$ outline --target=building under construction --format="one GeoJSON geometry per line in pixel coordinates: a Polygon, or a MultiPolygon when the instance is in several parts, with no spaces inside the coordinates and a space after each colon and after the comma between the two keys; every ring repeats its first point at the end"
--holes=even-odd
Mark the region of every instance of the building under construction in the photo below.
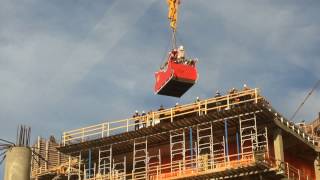
{"type": "Polygon", "coordinates": [[[32,179],[42,180],[49,179],[85,179],[89,180],[134,179],[147,179],[151,180],[166,179],[293,179],[305,180],[320,179],[320,172],[318,164],[319,155],[318,142],[316,131],[319,124],[319,119],[308,125],[290,122],[272,107],[270,103],[261,95],[258,89],[247,89],[218,97],[201,100],[191,103],[157,111],[150,112],[145,115],[127,119],[107,122],[64,132],[60,142],[51,137],[48,141],[40,138],[34,146],[36,152],[42,156],[34,158],[32,162],[32,179]]]}

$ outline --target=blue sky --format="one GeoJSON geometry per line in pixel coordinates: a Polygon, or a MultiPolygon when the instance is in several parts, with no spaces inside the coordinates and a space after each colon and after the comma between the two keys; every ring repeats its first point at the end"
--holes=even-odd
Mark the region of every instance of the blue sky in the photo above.
{"type": "MultiPolygon", "coordinates": [[[[48,137],[50,135],[60,136],[62,131],[111,120],[125,118],[132,115],[135,110],[144,110],[157,109],[161,103],[168,108],[178,102],[182,103],[194,101],[195,97],[210,98],[217,89],[224,92],[233,87],[241,88],[244,83],[252,87],[258,87],[276,109],[288,117],[290,117],[309,90],[320,77],[320,1],[316,0],[305,1],[297,0],[269,1],[231,0],[182,0],[178,26],[178,41],[184,45],[189,56],[198,58],[199,81],[191,90],[180,99],[153,95],[154,74],[169,49],[170,33],[168,26],[166,0],[110,0],[106,1],[98,0],[93,1],[83,0],[59,0],[55,1],[43,0],[2,0],[0,8],[0,122],[0,137],[14,141],[17,124],[26,124],[32,127],[33,140],[38,136],[48,137]]],[[[297,120],[310,120],[315,118],[320,110],[320,95],[318,90],[307,103],[298,115],[297,120]]]]}

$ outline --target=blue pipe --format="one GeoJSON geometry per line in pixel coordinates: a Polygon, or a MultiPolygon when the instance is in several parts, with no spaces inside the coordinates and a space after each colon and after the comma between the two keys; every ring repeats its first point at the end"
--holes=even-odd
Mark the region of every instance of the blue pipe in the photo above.
{"type": "Polygon", "coordinates": [[[92,157],[91,150],[90,148],[89,150],[89,158],[88,156],[89,160],[89,170],[88,173],[90,179],[91,177],[91,157],[92,159],[91,155],[92,157]]]}
{"type": "Polygon", "coordinates": [[[237,148],[238,160],[240,160],[240,150],[239,139],[239,135],[237,131],[236,134],[236,138],[237,148]]]}
{"type": "Polygon", "coordinates": [[[227,162],[229,159],[229,154],[228,139],[228,127],[227,120],[224,121],[225,127],[225,148],[226,152],[227,162]]]}
{"type": "Polygon", "coordinates": [[[193,137],[192,131],[192,127],[190,127],[189,130],[190,134],[189,132],[190,136],[189,139],[190,137],[190,151],[191,161],[192,163],[193,155],[193,142],[192,135],[193,137]]]}

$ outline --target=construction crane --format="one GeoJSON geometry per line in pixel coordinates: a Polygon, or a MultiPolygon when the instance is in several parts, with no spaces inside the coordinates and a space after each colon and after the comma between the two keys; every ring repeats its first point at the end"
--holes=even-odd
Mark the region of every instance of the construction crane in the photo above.
{"type": "Polygon", "coordinates": [[[169,9],[168,14],[168,18],[170,22],[170,26],[172,30],[172,49],[169,53],[165,62],[155,74],[155,80],[156,80],[154,88],[155,94],[176,97],[180,97],[190,89],[196,82],[198,78],[197,68],[196,67],[197,59],[186,58],[185,55],[184,47],[180,45],[177,49],[176,39],[177,25],[179,5],[181,4],[180,0],[167,0],[168,5],[169,9]]]}

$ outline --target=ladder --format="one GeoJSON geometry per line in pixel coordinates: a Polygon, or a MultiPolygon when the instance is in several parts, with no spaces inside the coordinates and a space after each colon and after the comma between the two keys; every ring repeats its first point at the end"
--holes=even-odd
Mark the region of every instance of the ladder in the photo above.
{"type": "Polygon", "coordinates": [[[201,124],[197,125],[197,152],[198,158],[202,157],[202,161],[199,161],[199,166],[204,167],[204,169],[207,169],[207,167],[209,164],[211,168],[212,167],[213,149],[213,138],[212,123],[207,123],[205,124],[201,124]]]}
{"type": "Polygon", "coordinates": [[[213,167],[212,165],[213,170],[215,168],[223,167],[227,164],[226,163],[225,140],[224,136],[222,136],[222,140],[220,139],[213,138],[213,143],[212,148],[213,152],[212,159],[213,167]]]}
{"type": "Polygon", "coordinates": [[[113,158],[113,164],[112,171],[110,179],[115,180],[125,180],[126,178],[126,157],[125,155],[123,161],[114,162],[116,161],[113,158]]]}
{"type": "Polygon", "coordinates": [[[134,139],[133,158],[133,171],[132,169],[133,175],[133,179],[139,180],[140,179],[147,179],[147,167],[148,161],[147,142],[147,138],[140,138],[138,139],[134,139]]]}
{"type": "Polygon", "coordinates": [[[112,169],[112,145],[108,145],[110,146],[104,146],[106,147],[99,148],[99,157],[98,168],[98,172],[102,175],[106,175],[111,173],[112,169]]]}
{"type": "Polygon", "coordinates": [[[185,170],[185,161],[186,157],[185,156],[186,152],[185,135],[185,130],[183,129],[180,129],[176,130],[170,131],[170,147],[171,163],[170,161],[171,172],[175,172],[185,170]]]}
{"type": "Polygon", "coordinates": [[[148,173],[149,179],[151,179],[155,177],[158,178],[158,177],[161,173],[161,152],[159,148],[158,153],[158,154],[153,155],[149,155],[148,158],[148,173]]]}
{"type": "Polygon", "coordinates": [[[242,158],[251,157],[258,144],[257,126],[256,123],[256,114],[250,115],[251,114],[240,117],[239,118],[240,134],[241,150],[241,154],[242,158]]]}

